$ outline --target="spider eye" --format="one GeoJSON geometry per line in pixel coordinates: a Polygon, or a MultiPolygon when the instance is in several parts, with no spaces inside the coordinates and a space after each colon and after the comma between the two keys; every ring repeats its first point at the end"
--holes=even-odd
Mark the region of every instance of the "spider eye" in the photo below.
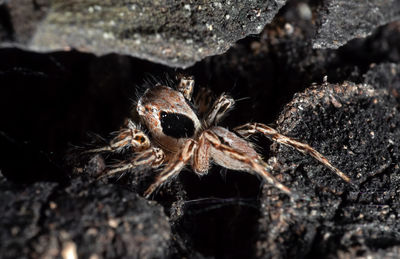
{"type": "Polygon", "coordinates": [[[134,140],[139,141],[137,142],[141,143],[145,142],[145,138],[142,136],[141,136],[138,135],[134,137],[134,140]]]}
{"type": "Polygon", "coordinates": [[[169,113],[162,111],[160,114],[160,120],[163,131],[164,134],[171,137],[176,138],[182,138],[189,137],[193,136],[194,132],[194,123],[190,118],[185,115],[177,113],[169,113]]]}

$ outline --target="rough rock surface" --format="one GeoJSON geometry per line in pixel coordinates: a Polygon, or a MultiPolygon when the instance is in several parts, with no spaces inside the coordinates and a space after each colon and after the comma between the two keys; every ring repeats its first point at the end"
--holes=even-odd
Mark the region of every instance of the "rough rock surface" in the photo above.
{"type": "MultiPolygon", "coordinates": [[[[29,49],[41,51],[67,50],[73,48],[86,52],[90,52],[100,55],[112,53],[126,54],[175,67],[187,67],[208,56],[219,54],[223,53],[238,40],[248,35],[261,32],[266,23],[270,22],[280,8],[285,4],[286,0],[250,1],[164,1],[111,1],[105,2],[89,0],[81,1],[58,1],[52,1],[51,7],[27,45],[29,49]]],[[[24,1],[12,1],[11,11],[22,9],[15,4],[29,6],[24,1]]],[[[17,41],[27,42],[24,38],[17,41]]]]}
{"type": "Polygon", "coordinates": [[[36,237],[42,230],[41,224],[43,209],[49,198],[57,185],[56,183],[36,183],[28,187],[15,185],[7,181],[0,173],[0,208],[2,212],[2,216],[0,218],[1,233],[0,254],[2,258],[16,258],[29,255],[31,251],[27,244],[30,240],[36,237]]]}
{"type": "Polygon", "coordinates": [[[341,257],[348,252],[352,256],[367,256],[375,253],[376,249],[390,247],[400,241],[400,226],[397,222],[399,217],[398,196],[400,190],[399,165],[399,145],[396,140],[400,137],[400,121],[395,98],[388,93],[388,89],[376,88],[366,84],[357,85],[349,82],[342,84],[325,84],[307,89],[304,93],[296,94],[294,98],[284,109],[278,121],[278,127],[282,133],[303,140],[324,154],[339,168],[348,174],[357,188],[343,182],[340,178],[302,154],[283,146],[275,150],[276,154],[275,166],[280,178],[293,189],[305,195],[309,200],[290,202],[276,194],[276,190],[269,187],[264,190],[262,205],[263,214],[260,219],[261,226],[260,239],[257,244],[258,255],[266,257],[303,257],[307,255],[341,257]],[[289,243],[293,248],[289,250],[285,249],[289,243]]]}
{"type": "Polygon", "coordinates": [[[377,65],[375,63],[368,72],[363,75],[365,82],[377,88],[387,88],[391,95],[392,95],[396,98],[399,103],[400,99],[400,65],[393,63],[385,63],[377,65]]]}
{"type": "Polygon", "coordinates": [[[171,239],[170,227],[162,208],[118,186],[100,184],[100,182],[92,182],[86,178],[75,178],[68,187],[61,187],[54,183],[38,183],[27,186],[12,185],[1,177],[1,203],[3,214],[0,221],[3,230],[0,253],[3,258],[29,257],[34,258],[49,258],[75,256],[82,258],[89,258],[94,256],[98,258],[121,258],[127,255],[131,258],[165,258],[170,251],[171,239]]]}
{"type": "MultiPolygon", "coordinates": [[[[92,0],[80,1],[14,0],[0,2],[0,46],[16,46],[32,50],[47,51],[76,49],[101,55],[111,53],[126,54],[175,67],[187,67],[206,57],[222,53],[229,49],[236,41],[250,34],[259,33],[266,24],[270,23],[280,8],[286,4],[286,0],[256,1],[208,1],[200,3],[193,1],[185,2],[152,1],[146,2],[133,0],[126,2],[112,1],[108,4],[92,0]]],[[[330,0],[322,2],[310,2],[311,9],[307,2],[293,1],[286,5],[298,4],[299,13],[302,19],[318,18],[318,26],[310,25],[314,35],[313,48],[338,48],[353,38],[363,38],[371,34],[377,27],[400,19],[400,4],[396,0],[379,1],[361,1],[330,0]]]]}
{"type": "Polygon", "coordinates": [[[322,10],[318,13],[320,14],[319,21],[320,25],[316,36],[313,41],[313,48],[338,48],[354,38],[364,38],[369,35],[378,27],[393,21],[400,20],[400,2],[396,0],[374,0],[370,1],[358,0],[349,1],[345,0],[330,0],[325,2],[324,0],[322,10]]]}
{"type": "Polygon", "coordinates": [[[41,21],[43,20],[48,10],[50,4],[49,0],[15,0],[10,1],[6,0],[7,1],[0,1],[0,46],[14,46],[25,47],[28,45],[41,21]]]}

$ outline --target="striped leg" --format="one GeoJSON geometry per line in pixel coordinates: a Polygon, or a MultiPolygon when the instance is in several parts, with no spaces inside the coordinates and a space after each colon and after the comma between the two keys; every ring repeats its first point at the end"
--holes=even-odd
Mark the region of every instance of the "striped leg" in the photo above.
{"type": "Polygon", "coordinates": [[[237,127],[234,129],[237,133],[246,138],[256,133],[261,133],[272,140],[284,145],[292,147],[301,152],[310,155],[323,164],[331,170],[337,175],[345,181],[350,183],[351,179],[345,174],[341,171],[332,165],[327,158],[307,144],[302,143],[291,138],[283,135],[278,132],[274,129],[270,127],[260,123],[250,123],[237,127]]]}

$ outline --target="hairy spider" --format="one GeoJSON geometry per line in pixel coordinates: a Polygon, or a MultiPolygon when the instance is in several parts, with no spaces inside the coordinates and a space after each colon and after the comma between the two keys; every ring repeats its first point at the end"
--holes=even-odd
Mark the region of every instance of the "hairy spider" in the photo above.
{"type": "Polygon", "coordinates": [[[115,166],[106,172],[102,177],[131,170],[140,166],[144,166],[156,168],[163,166],[162,170],[157,176],[154,183],[143,194],[148,197],[165,182],[171,179],[179,173],[185,165],[190,165],[194,172],[199,175],[207,174],[211,161],[221,166],[229,169],[249,172],[260,176],[268,182],[285,193],[292,195],[290,189],[275,179],[271,173],[271,168],[254,149],[253,144],[246,140],[250,135],[260,133],[274,141],[294,148],[301,152],[309,154],[330,169],[345,181],[350,182],[349,177],[335,167],[321,154],[308,145],[278,133],[275,129],[260,123],[250,123],[237,127],[232,131],[217,125],[226,114],[234,105],[234,101],[230,96],[223,94],[216,100],[209,111],[204,114],[204,118],[200,120],[191,101],[195,81],[190,77],[182,77],[176,89],[164,85],[158,84],[147,89],[137,102],[136,110],[142,123],[146,126],[150,134],[145,134],[140,125],[128,120],[126,124],[111,141],[108,146],[87,151],[88,152],[117,152],[129,150],[135,154],[131,159],[115,166]]]}

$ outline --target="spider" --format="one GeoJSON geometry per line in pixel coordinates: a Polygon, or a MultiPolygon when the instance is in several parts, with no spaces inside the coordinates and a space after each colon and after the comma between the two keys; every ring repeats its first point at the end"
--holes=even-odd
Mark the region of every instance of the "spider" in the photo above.
{"type": "Polygon", "coordinates": [[[202,120],[198,117],[194,104],[191,103],[194,84],[193,77],[182,77],[175,89],[165,85],[157,84],[147,89],[137,102],[136,111],[141,121],[146,127],[150,134],[146,135],[141,125],[129,119],[124,127],[118,131],[116,136],[110,141],[108,146],[90,150],[87,152],[119,152],[129,150],[135,154],[129,161],[125,161],[109,170],[101,177],[113,175],[134,169],[141,166],[157,168],[163,168],[155,180],[145,191],[144,195],[147,199],[153,193],[164,183],[178,175],[186,165],[190,165],[194,172],[199,175],[207,174],[210,167],[211,161],[220,166],[233,170],[244,171],[258,175],[277,188],[292,197],[293,192],[287,187],[278,181],[271,173],[271,166],[264,162],[253,146],[247,139],[251,135],[261,133],[272,140],[284,145],[291,146],[299,151],[310,155],[330,169],[346,182],[350,182],[350,178],[334,166],[321,154],[308,145],[281,134],[274,129],[261,123],[249,123],[236,127],[232,131],[218,125],[228,111],[232,109],[235,103],[234,99],[224,93],[216,99],[209,111],[205,113],[202,120]]]}

